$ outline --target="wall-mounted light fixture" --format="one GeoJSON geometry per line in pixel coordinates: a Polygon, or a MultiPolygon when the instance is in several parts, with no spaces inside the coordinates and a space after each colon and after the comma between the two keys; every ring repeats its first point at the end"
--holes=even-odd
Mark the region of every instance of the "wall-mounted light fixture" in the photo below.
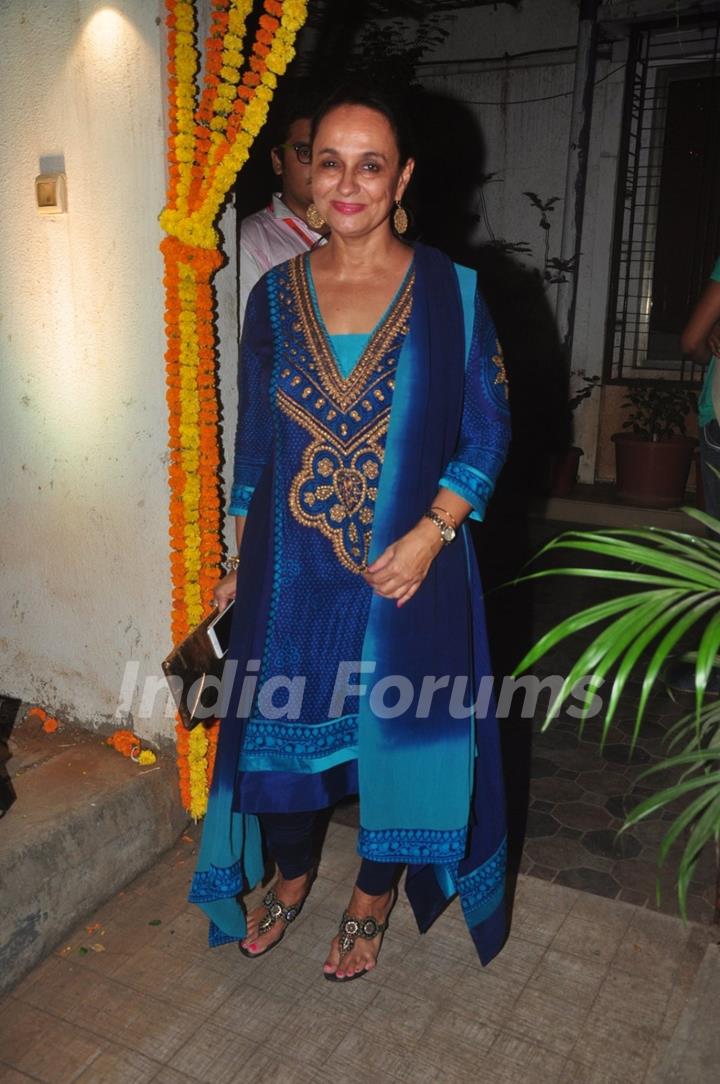
{"type": "Polygon", "coordinates": [[[61,172],[39,174],[35,180],[36,199],[38,210],[41,215],[51,215],[67,213],[66,175],[61,172]]]}

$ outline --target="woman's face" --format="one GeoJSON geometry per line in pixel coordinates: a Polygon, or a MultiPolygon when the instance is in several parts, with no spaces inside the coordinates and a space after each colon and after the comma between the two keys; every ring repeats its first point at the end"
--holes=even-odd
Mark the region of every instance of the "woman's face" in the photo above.
{"type": "Polygon", "coordinates": [[[382,113],[361,105],[342,105],[332,110],[320,122],[312,148],[312,185],[313,201],[335,235],[346,237],[364,236],[379,228],[389,229],[389,217],[395,201],[401,199],[412,174],[414,163],[410,159],[401,169],[395,136],[388,120],[382,113]]]}

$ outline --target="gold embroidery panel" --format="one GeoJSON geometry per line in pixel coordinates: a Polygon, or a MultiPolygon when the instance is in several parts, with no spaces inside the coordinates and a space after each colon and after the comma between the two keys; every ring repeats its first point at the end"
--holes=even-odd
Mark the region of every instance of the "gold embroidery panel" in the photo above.
{"type": "Polygon", "coordinates": [[[413,271],[387,316],[375,331],[357,363],[348,378],[344,379],[339,372],[323,329],[317,317],[308,280],[304,253],[290,261],[289,278],[298,309],[298,330],[303,333],[316,364],[318,377],[323,390],[341,412],[346,412],[367,394],[367,386],[373,370],[396,364],[396,358],[386,358],[395,340],[407,334],[412,305],[412,293],[415,276],[413,271]]]}
{"type": "Polygon", "coordinates": [[[292,480],[289,496],[289,506],[292,514],[301,524],[318,529],[331,543],[336,556],[344,567],[354,573],[361,573],[366,568],[371,539],[377,488],[383,457],[383,449],[376,441],[385,430],[381,421],[374,439],[367,439],[351,452],[334,442],[317,440],[310,443],[303,453],[301,468],[292,480]]]}
{"type": "Polygon", "coordinates": [[[302,454],[301,466],[291,481],[288,498],[290,513],[301,524],[318,530],[328,539],[339,562],[349,571],[359,575],[366,568],[372,535],[375,502],[384,455],[384,438],[388,428],[397,359],[409,326],[414,272],[410,275],[387,316],[375,332],[347,380],[341,376],[313,303],[303,255],[289,262],[289,292],[284,303],[293,331],[304,337],[306,350],[290,348],[287,363],[280,369],[276,399],[277,407],[310,435],[311,441],[302,454]]]}

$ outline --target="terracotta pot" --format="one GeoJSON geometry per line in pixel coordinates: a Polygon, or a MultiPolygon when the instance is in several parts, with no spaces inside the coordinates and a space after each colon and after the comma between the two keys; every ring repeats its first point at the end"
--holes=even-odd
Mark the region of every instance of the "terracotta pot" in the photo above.
{"type": "Polygon", "coordinates": [[[694,438],[676,436],[664,441],[651,442],[634,433],[617,433],[612,436],[616,452],[616,485],[618,497],[623,501],[642,506],[662,508],[680,506],[683,501],[694,450],[697,442],[694,438]]]}
{"type": "Polygon", "coordinates": [[[575,446],[571,446],[561,452],[554,454],[551,461],[551,476],[549,494],[553,497],[567,497],[576,483],[580,457],[583,455],[583,450],[575,446]]]}

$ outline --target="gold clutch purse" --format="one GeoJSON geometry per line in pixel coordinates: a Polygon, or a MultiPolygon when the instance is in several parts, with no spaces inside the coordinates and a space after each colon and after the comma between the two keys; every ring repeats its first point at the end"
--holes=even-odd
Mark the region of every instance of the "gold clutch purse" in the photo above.
{"type": "Polygon", "coordinates": [[[232,602],[219,614],[213,611],[178,645],[174,648],[162,663],[162,668],[175,701],[182,724],[186,729],[191,730],[200,723],[214,718],[214,707],[217,702],[219,683],[222,679],[225,659],[229,646],[233,607],[232,602]],[[213,704],[203,703],[203,694],[206,690],[213,694],[213,704]]]}

